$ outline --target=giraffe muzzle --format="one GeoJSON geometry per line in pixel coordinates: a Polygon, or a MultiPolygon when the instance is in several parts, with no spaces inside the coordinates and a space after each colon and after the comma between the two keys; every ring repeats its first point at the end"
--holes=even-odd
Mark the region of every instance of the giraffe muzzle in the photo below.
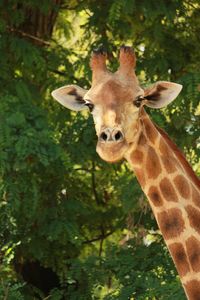
{"type": "Polygon", "coordinates": [[[121,130],[114,128],[104,128],[106,129],[102,130],[100,134],[98,140],[99,138],[99,142],[104,143],[115,143],[122,142],[124,139],[124,135],[121,130]]]}

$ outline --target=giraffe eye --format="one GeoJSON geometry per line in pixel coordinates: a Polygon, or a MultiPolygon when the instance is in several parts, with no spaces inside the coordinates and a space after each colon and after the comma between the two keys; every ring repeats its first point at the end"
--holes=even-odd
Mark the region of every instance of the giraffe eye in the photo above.
{"type": "Polygon", "coordinates": [[[94,104],[93,104],[90,102],[86,100],[85,104],[89,109],[91,113],[93,109],[94,108],[94,104]]]}
{"type": "Polygon", "coordinates": [[[133,102],[136,107],[140,107],[140,106],[142,102],[145,98],[141,95],[139,96],[137,96],[134,101],[135,102],[133,102]]]}

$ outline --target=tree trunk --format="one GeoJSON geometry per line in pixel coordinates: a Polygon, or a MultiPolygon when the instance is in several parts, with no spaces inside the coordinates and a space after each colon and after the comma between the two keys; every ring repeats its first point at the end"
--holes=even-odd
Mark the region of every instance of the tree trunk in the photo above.
{"type": "Polygon", "coordinates": [[[9,25],[13,22],[9,22],[10,16],[8,12],[5,16],[8,26],[8,30],[18,35],[28,39],[33,43],[40,46],[49,45],[49,39],[51,38],[56,19],[58,15],[59,9],[63,1],[64,0],[53,0],[49,6],[48,10],[45,11],[38,7],[33,5],[31,6],[24,3],[18,3],[13,6],[13,9],[18,11],[22,14],[24,18],[23,22],[18,25],[13,26],[9,25]]]}

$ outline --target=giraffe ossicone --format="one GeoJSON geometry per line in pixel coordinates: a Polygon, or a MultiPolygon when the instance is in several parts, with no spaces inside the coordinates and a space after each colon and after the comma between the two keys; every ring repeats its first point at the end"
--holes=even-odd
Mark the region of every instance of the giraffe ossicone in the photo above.
{"type": "Polygon", "coordinates": [[[148,106],[152,108],[162,108],[172,102],[178,95],[183,87],[179,84],[160,80],[145,90],[140,86],[135,73],[136,59],[134,51],[129,47],[124,46],[120,48],[119,67],[115,73],[110,72],[106,66],[107,54],[103,51],[95,51],[92,55],[90,64],[92,71],[92,82],[90,90],[85,90],[76,85],[67,85],[52,92],[52,96],[65,107],[77,111],[89,108],[93,116],[98,139],[97,144],[97,151],[101,158],[109,162],[114,162],[125,158],[130,164],[141,186],[149,201],[158,224],[175,264],[187,296],[189,300],[200,300],[200,182],[184,156],[163,130],[153,123],[145,111],[144,106],[148,106]]]}

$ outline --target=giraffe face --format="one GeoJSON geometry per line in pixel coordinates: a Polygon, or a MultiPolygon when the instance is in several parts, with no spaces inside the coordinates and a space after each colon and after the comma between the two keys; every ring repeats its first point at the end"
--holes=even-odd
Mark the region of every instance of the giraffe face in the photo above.
{"type": "Polygon", "coordinates": [[[137,122],[139,114],[139,108],[135,103],[140,96],[143,97],[144,91],[139,86],[137,80],[132,84],[130,85],[122,80],[120,78],[117,74],[110,74],[101,82],[91,87],[91,88],[84,96],[84,101],[92,104],[91,111],[94,120],[96,132],[98,138],[97,147],[97,152],[101,158],[109,162],[114,162],[122,159],[130,144],[133,143],[137,130],[137,122]]]}
{"type": "Polygon", "coordinates": [[[129,148],[136,141],[137,133],[139,130],[139,124],[140,108],[144,105],[154,108],[160,108],[165,106],[176,98],[182,88],[179,84],[162,81],[156,83],[148,89],[144,90],[140,87],[134,71],[136,59],[133,50],[129,47],[121,47],[119,56],[120,65],[116,73],[109,72],[106,67],[106,54],[102,51],[95,51],[92,56],[91,60],[92,76],[92,83],[91,88],[87,91],[75,85],[70,85],[62,87],[52,92],[52,96],[59,102],[66,107],[73,110],[78,111],[89,108],[93,116],[96,131],[98,139],[97,146],[97,151],[101,158],[109,162],[114,162],[122,159],[129,148]]]}

